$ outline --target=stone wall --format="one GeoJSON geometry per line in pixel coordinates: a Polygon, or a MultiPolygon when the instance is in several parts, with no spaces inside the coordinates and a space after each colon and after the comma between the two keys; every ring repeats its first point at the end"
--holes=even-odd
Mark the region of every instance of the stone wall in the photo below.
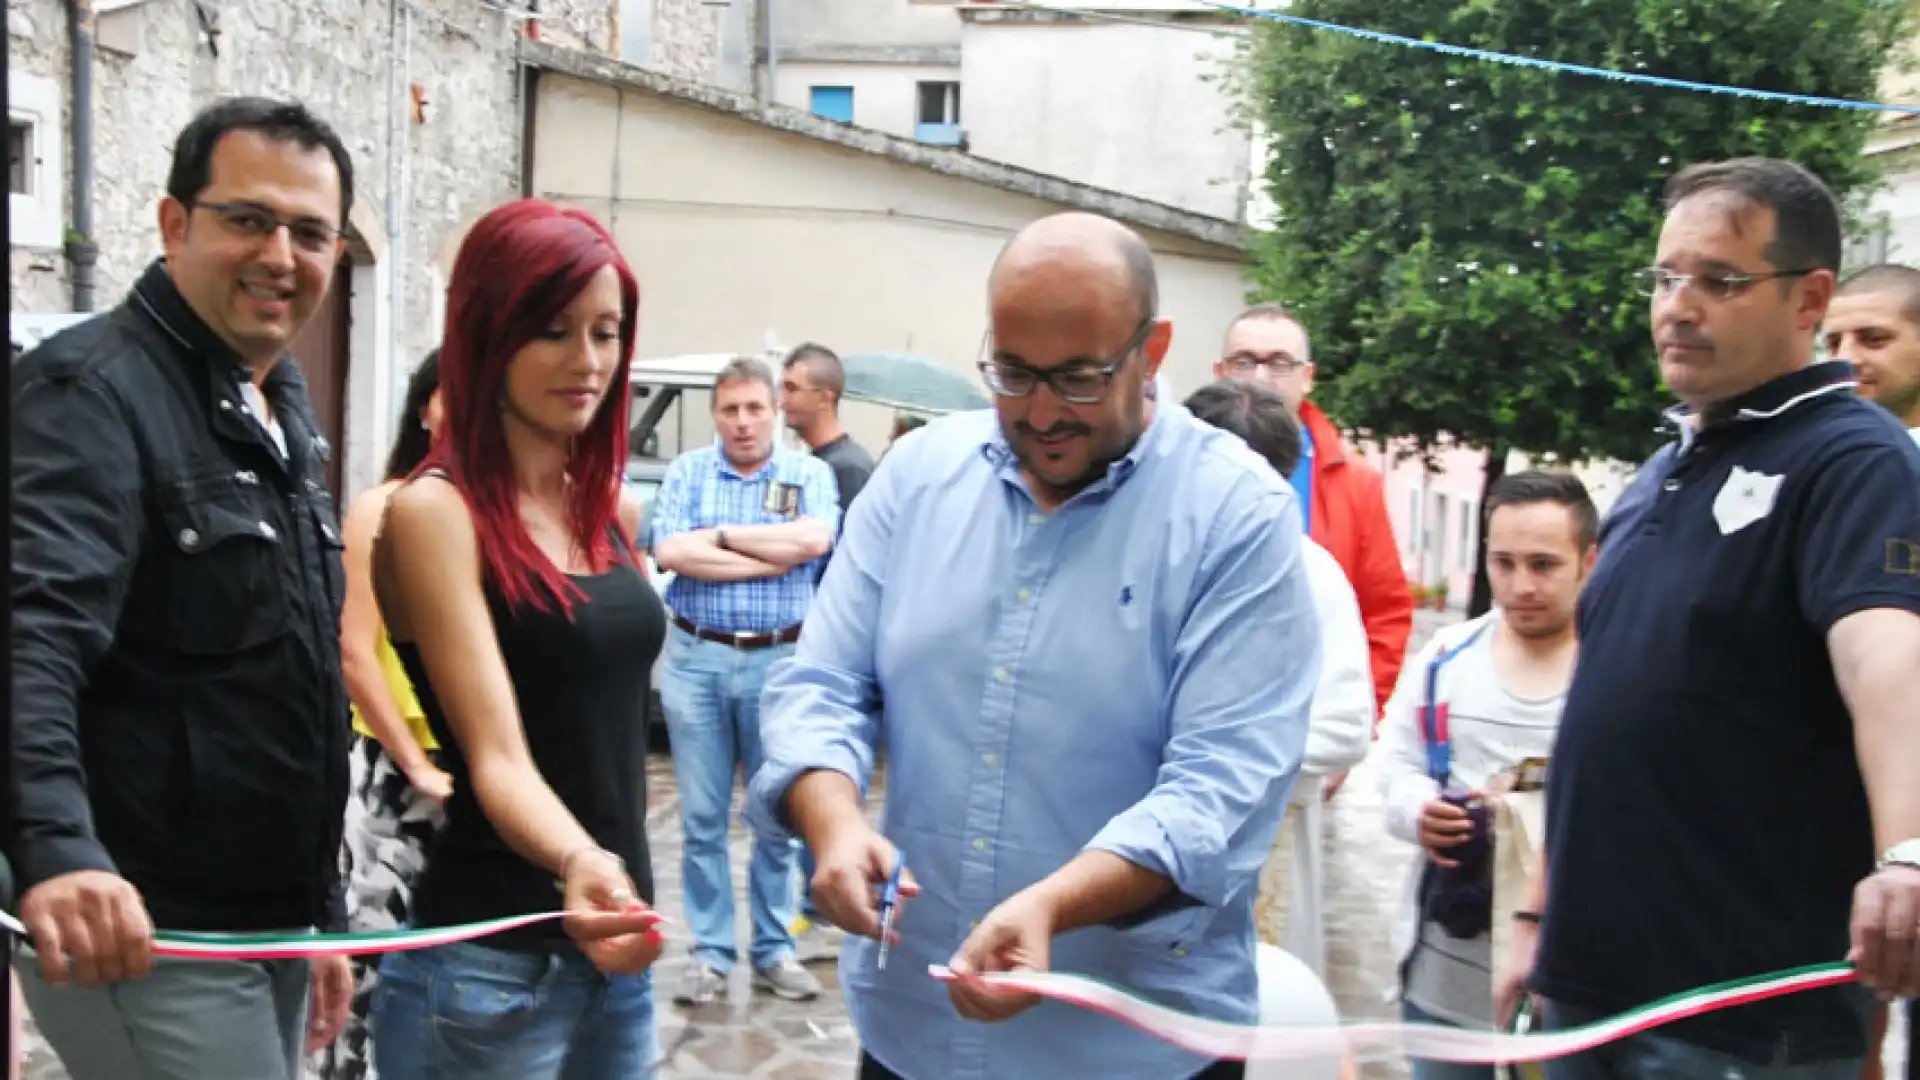
{"type": "MultiPolygon", "coordinates": [[[[525,9],[523,0],[97,0],[94,82],[93,238],[99,246],[94,306],[112,308],[159,250],[157,215],[175,136],[196,110],[219,96],[246,93],[301,99],[337,128],[353,157],[357,207],[350,221],[350,250],[358,267],[351,304],[354,326],[346,427],[349,492],[366,484],[384,450],[403,377],[440,338],[442,272],[471,221],[520,192],[525,78],[517,58],[527,45],[527,21],[503,9],[525,9]]],[[[49,156],[49,211],[37,247],[10,246],[10,281],[15,312],[65,312],[74,306],[60,234],[71,220],[68,76],[69,29],[64,0],[8,0],[8,46],[12,72],[40,77],[42,89],[57,88],[58,146],[49,156]]],[[[683,78],[708,79],[718,51],[714,11],[695,0],[662,0],[654,6],[650,66],[683,78]]],[[[617,51],[619,0],[542,0],[536,33],[541,43],[603,55],[617,51]]]]}
{"type": "MultiPolygon", "coordinates": [[[[427,269],[460,226],[517,191],[521,167],[520,79],[515,58],[525,23],[476,0],[406,0],[411,33],[394,35],[392,0],[145,0],[101,15],[95,65],[94,232],[101,249],[96,305],[114,304],[157,249],[156,213],[174,136],[196,108],[223,94],[256,93],[301,98],[339,129],[354,157],[358,195],[383,231],[395,172],[388,159],[390,117],[401,117],[408,176],[401,200],[407,351],[418,356],[438,335],[423,319],[432,308],[427,269]],[[419,84],[426,102],[424,123],[412,120],[409,84],[419,84]],[[405,62],[398,95],[389,95],[390,66],[405,62]],[[205,33],[203,12],[218,32],[205,33]]],[[[62,0],[9,0],[8,47],[13,69],[57,80],[66,109],[68,26],[62,0]]],[[[656,4],[654,66],[682,77],[702,78],[715,59],[711,12],[696,0],[656,4]]],[[[538,29],[541,41],[605,52],[613,50],[617,35],[616,0],[544,0],[538,29]]],[[[65,259],[58,250],[12,250],[10,272],[17,311],[59,311],[71,307],[65,259]]]]}

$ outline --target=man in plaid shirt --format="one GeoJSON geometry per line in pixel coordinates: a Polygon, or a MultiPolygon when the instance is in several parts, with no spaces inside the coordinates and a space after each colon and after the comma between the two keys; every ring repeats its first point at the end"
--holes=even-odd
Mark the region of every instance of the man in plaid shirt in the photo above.
{"type": "MultiPolygon", "coordinates": [[[[750,777],[761,765],[760,701],[768,668],[792,652],[838,526],[838,496],[832,471],[823,460],[776,446],[775,382],[771,369],[759,359],[742,357],[721,369],[713,393],[716,444],[687,452],[673,462],[657,496],[650,528],[655,562],[677,576],[665,595],[673,618],[659,690],[669,729],[685,828],[683,876],[686,917],[695,939],[694,963],[674,1001],[696,1005],[716,1000],[737,957],[733,893],[728,852],[728,825],[736,765],[750,777]]],[[[820,983],[797,962],[792,932],[796,850],[788,843],[755,840],[749,874],[754,984],[788,1000],[809,1000],[820,994],[820,983]]]]}

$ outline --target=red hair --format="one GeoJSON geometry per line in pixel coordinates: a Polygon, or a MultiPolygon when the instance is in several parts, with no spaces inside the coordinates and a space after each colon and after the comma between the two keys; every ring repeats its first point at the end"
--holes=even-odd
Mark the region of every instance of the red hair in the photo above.
{"type": "Polygon", "coordinates": [[[619,500],[628,444],[628,376],[636,336],[639,284],[606,228],[586,212],[537,199],[522,199],[499,206],[479,220],[462,242],[449,283],[441,353],[442,435],[417,471],[441,468],[464,498],[474,522],[483,569],[511,608],[526,604],[547,611],[554,600],[569,616],[580,589],[536,545],[521,518],[517,483],[500,415],[508,367],[514,356],[576,299],[592,277],[610,265],[619,277],[622,298],[619,361],[604,402],[586,430],[578,436],[568,462],[567,519],[573,545],[587,554],[595,574],[607,571],[616,559],[613,537],[632,543],[619,519],[619,500]]]}

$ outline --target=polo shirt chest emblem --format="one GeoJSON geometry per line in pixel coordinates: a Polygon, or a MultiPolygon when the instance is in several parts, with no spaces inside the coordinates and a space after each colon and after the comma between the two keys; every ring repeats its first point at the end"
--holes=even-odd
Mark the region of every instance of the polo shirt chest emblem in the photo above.
{"type": "Polygon", "coordinates": [[[1729,476],[1715,497],[1712,510],[1717,525],[1723,535],[1730,535],[1766,518],[1774,507],[1784,476],[1752,472],[1735,465],[1729,476]]]}

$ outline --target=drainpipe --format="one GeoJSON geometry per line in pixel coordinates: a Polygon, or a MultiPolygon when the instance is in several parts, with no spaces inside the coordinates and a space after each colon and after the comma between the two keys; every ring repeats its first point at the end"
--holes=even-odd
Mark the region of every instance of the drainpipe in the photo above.
{"type": "Polygon", "coordinates": [[[759,62],[756,66],[755,94],[758,104],[763,107],[778,103],[776,44],[777,35],[774,11],[774,0],[757,0],[755,7],[757,27],[759,62]]]}
{"type": "Polygon", "coordinates": [[[92,235],[93,68],[95,15],[92,0],[66,0],[70,31],[70,94],[71,116],[69,136],[72,157],[70,175],[71,223],[65,237],[65,254],[69,264],[73,311],[86,314],[94,310],[95,272],[99,252],[92,235]]]}

